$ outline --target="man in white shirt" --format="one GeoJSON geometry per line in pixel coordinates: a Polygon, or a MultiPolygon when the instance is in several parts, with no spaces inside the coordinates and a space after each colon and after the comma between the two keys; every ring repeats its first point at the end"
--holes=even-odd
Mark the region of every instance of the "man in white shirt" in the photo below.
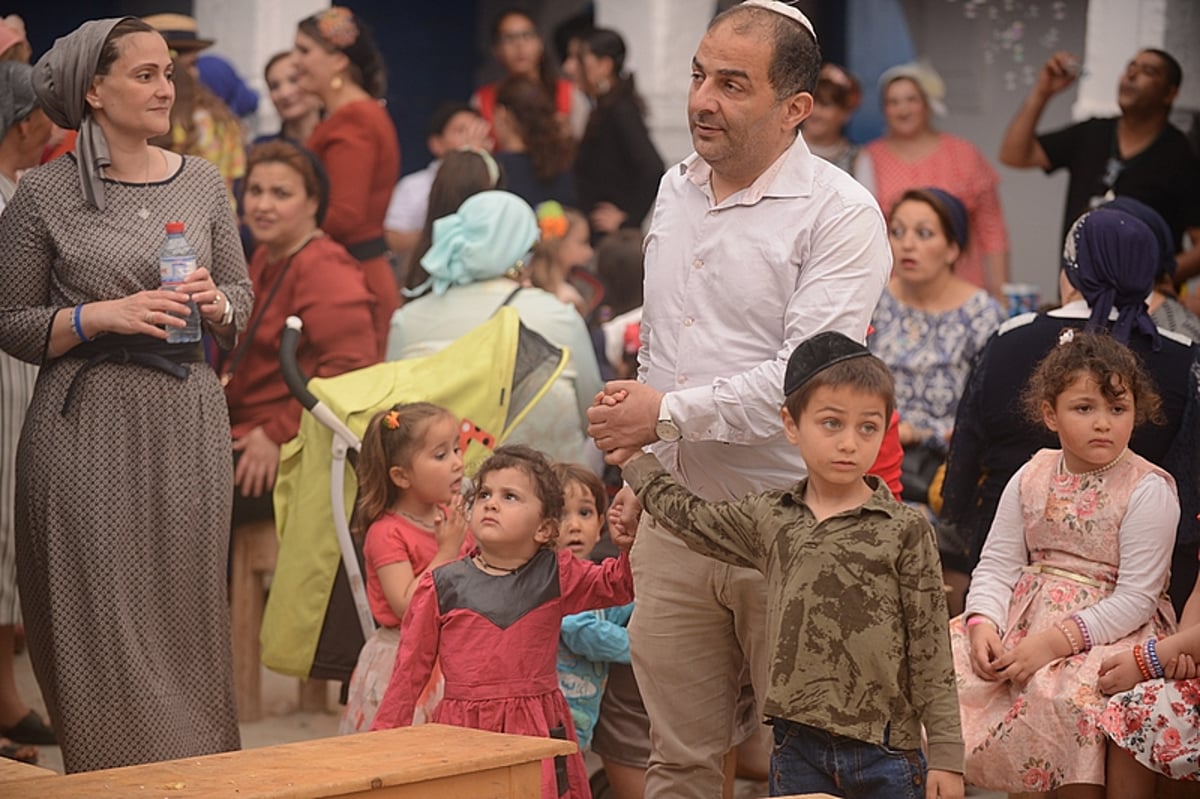
{"type": "Polygon", "coordinates": [[[448,152],[465,147],[484,147],[488,133],[488,125],[475,110],[462,103],[446,103],[439,107],[432,117],[428,128],[427,147],[435,158],[427,167],[403,177],[395,186],[384,220],[385,236],[389,249],[401,260],[416,243],[423,228],[429,203],[429,194],[443,156],[448,152]]]}
{"type": "MultiPolygon", "coordinates": [[[[622,402],[589,409],[590,431],[601,450],[647,445],[678,480],[705,499],[725,499],[793,484],[806,474],[805,465],[784,437],[779,413],[786,360],[797,342],[831,329],[863,342],[875,306],[890,274],[891,258],[883,216],[871,195],[844,172],[811,155],[797,129],[812,107],[812,93],[821,59],[810,24],[797,10],[773,0],[749,0],[714,18],[693,59],[688,111],[695,153],[665,173],[645,245],[646,282],[638,381],[614,381],[605,390],[628,392],[622,402]]],[[[727,566],[696,554],[645,516],[632,555],[638,605],[630,629],[633,663],[651,724],[652,753],[646,779],[646,797],[720,797],[723,755],[755,731],[762,716],[739,698],[748,673],[762,697],[766,688],[765,585],[759,572],[727,566]]]]}

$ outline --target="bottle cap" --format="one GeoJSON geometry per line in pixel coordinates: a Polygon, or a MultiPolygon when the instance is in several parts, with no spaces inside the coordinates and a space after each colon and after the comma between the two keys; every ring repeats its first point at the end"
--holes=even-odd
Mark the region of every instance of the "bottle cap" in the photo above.
{"type": "Polygon", "coordinates": [[[185,223],[176,221],[177,222],[170,222],[166,223],[166,232],[169,234],[180,234],[184,233],[185,227],[185,223]]]}

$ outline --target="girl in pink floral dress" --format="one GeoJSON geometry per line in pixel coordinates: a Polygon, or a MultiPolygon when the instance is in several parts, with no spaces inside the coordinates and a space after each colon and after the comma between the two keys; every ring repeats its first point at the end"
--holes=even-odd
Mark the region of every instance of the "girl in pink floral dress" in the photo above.
{"type": "Polygon", "coordinates": [[[1115,693],[1100,719],[1100,726],[1118,748],[1122,758],[1110,764],[1110,785],[1118,778],[1123,779],[1121,796],[1127,799],[1151,799],[1155,794],[1155,771],[1176,780],[1200,781],[1200,683],[1196,664],[1200,659],[1200,582],[1199,578],[1181,616],[1180,633],[1134,647],[1108,657],[1101,665],[1099,687],[1104,693],[1115,693]],[[1115,775],[1111,766],[1119,764],[1119,773],[1115,775]]]}
{"type": "Polygon", "coordinates": [[[1111,337],[1070,330],[1038,366],[1023,397],[1028,413],[1058,435],[1062,450],[1040,450],[1008,482],[972,581],[965,614],[950,623],[966,749],[966,782],[990,789],[1035,796],[1070,785],[1068,796],[1104,796],[1107,739],[1097,722],[1107,703],[1097,687],[1097,673],[1105,657],[1174,629],[1174,614],[1165,592],[1179,509],[1173,480],[1167,473],[1127,449],[1134,424],[1160,416],[1160,400],[1135,355],[1111,337]]]}

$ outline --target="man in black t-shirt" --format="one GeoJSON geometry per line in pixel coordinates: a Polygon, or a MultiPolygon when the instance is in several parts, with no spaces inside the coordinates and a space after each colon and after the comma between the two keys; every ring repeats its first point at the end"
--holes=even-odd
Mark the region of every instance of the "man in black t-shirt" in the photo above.
{"type": "Polygon", "coordinates": [[[1174,58],[1162,50],[1144,49],[1131,60],[1121,78],[1118,91],[1119,117],[1095,118],[1038,136],[1034,131],[1049,100],[1075,82],[1081,68],[1077,58],[1066,52],[1055,53],[1043,66],[1037,82],[1008,127],[999,152],[999,161],[1015,168],[1039,167],[1048,173],[1066,167],[1070,176],[1063,221],[1063,236],[1080,214],[1117,195],[1133,197],[1152,207],[1169,223],[1178,250],[1175,280],[1180,283],[1200,272],[1200,165],[1182,132],[1167,121],[1182,78],[1181,68],[1174,58]]]}

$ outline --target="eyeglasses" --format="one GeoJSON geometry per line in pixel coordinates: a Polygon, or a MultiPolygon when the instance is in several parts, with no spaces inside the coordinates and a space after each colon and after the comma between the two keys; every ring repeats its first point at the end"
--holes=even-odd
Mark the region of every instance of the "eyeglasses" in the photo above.
{"type": "Polygon", "coordinates": [[[518,43],[524,41],[532,41],[540,38],[536,30],[530,29],[526,30],[502,33],[499,36],[499,43],[503,45],[518,43]]]}

